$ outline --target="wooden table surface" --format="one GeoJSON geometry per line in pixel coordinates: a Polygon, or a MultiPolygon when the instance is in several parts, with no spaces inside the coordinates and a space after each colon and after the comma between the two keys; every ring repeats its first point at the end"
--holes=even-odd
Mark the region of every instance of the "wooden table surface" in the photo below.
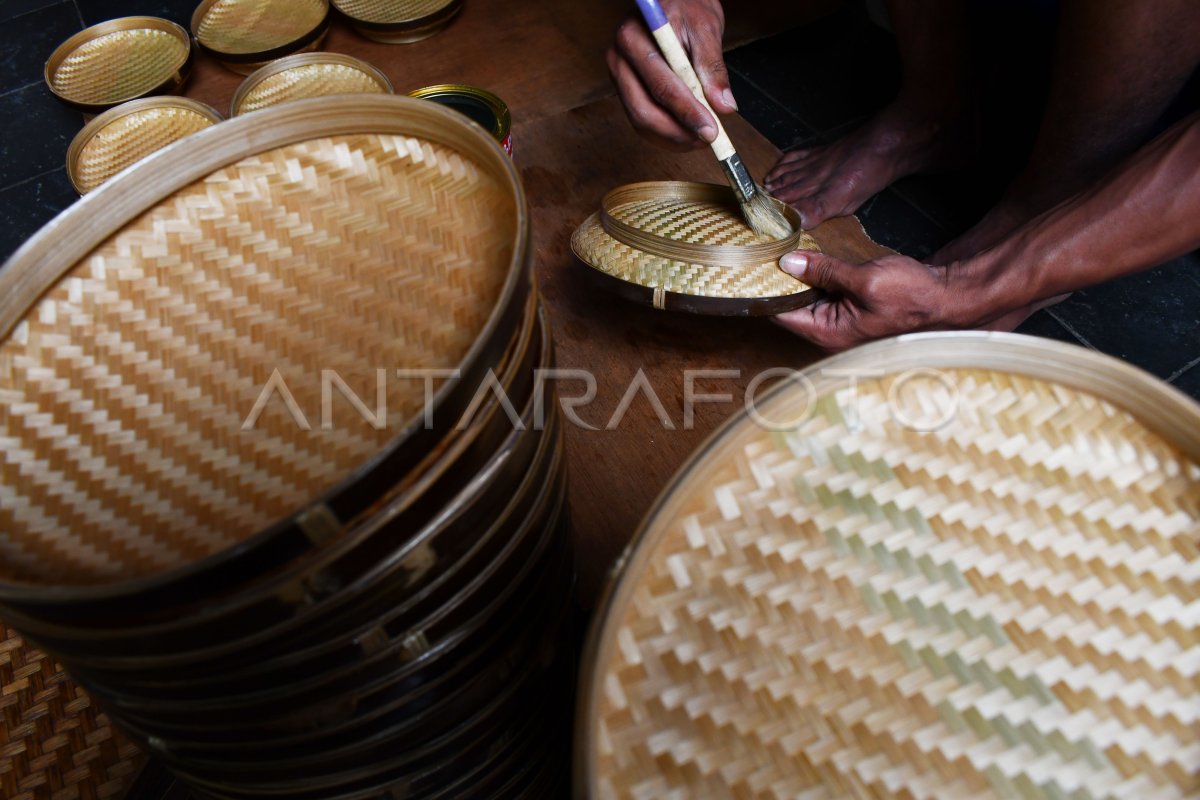
{"type": "MultiPolygon", "coordinates": [[[[577,538],[582,603],[591,606],[610,566],[632,536],[653,500],[697,446],[725,419],[742,407],[747,384],[764,369],[805,367],[821,354],[766,320],[690,316],[639,307],[590,288],[569,248],[570,233],[598,206],[605,191],[627,182],[661,179],[723,182],[723,174],[708,150],[679,155],[649,147],[630,128],[607,75],[603,54],[629,3],[606,0],[586,4],[543,0],[467,0],[463,11],[447,29],[428,40],[410,45],[382,45],[363,38],[338,19],[323,49],[359,57],[383,70],[401,94],[434,83],[465,83],[489,89],[505,100],[513,112],[515,160],[525,184],[532,213],[536,279],[547,305],[559,368],[588,370],[597,377],[597,398],[577,413],[600,431],[567,426],[571,514],[577,538]],[[698,404],[690,428],[684,421],[685,375],[688,370],[729,371],[695,381],[696,394],[730,394],[729,401],[698,404]],[[603,431],[640,369],[670,420],[662,420],[645,393],[639,393],[618,427],[603,431]]],[[[727,45],[783,29],[836,3],[763,2],[751,14],[729,19],[727,45]]],[[[884,250],[869,240],[853,217],[825,223],[812,233],[825,250],[851,260],[864,260],[884,250]]],[[[210,103],[225,113],[242,77],[201,56],[187,90],[189,96],[210,103]]],[[[725,120],[731,136],[753,175],[763,176],[780,152],[738,116],[725,120]]],[[[566,396],[582,394],[583,382],[563,381],[559,390],[566,396]]]]}

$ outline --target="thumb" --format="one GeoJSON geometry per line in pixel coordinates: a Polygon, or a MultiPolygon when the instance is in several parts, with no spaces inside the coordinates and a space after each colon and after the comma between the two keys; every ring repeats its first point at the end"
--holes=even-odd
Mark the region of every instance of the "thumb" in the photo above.
{"type": "Polygon", "coordinates": [[[784,271],[811,286],[832,292],[860,296],[863,282],[863,273],[861,269],[826,254],[814,251],[797,250],[784,255],[780,260],[780,266],[784,271]]]}

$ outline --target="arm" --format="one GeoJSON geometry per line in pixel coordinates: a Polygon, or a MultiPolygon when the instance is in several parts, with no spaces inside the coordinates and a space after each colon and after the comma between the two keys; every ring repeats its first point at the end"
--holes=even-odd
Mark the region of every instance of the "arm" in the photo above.
{"type": "Polygon", "coordinates": [[[781,325],[829,349],[843,349],[864,341],[915,330],[974,328],[1040,300],[1153,267],[1200,247],[1200,112],[1193,114],[1138,151],[1097,184],[1029,222],[1000,244],[969,259],[942,267],[925,265],[903,256],[888,256],[854,267],[826,255],[797,252],[785,256],[781,264],[786,271],[832,294],[827,299],[777,318],[781,325]]]}
{"type": "MultiPolygon", "coordinates": [[[[630,16],[619,25],[615,42],[606,55],[610,73],[632,124],[642,134],[663,146],[678,150],[688,150],[705,145],[716,137],[717,131],[711,115],[670,68],[640,16],[630,16]]],[[[728,113],[736,110],[723,57],[722,46],[724,15],[719,0],[662,0],[661,4],[689,55],[710,103],[717,113],[728,113]]]]}

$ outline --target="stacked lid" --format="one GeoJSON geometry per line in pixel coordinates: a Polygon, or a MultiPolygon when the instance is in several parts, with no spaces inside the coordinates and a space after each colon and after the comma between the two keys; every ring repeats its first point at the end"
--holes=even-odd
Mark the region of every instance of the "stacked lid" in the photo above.
{"type": "Polygon", "coordinates": [[[409,98],[366,96],[291,103],[195,134],[185,169],[163,152],[117,177],[68,211],[5,265],[0,310],[6,496],[0,616],[51,652],[129,734],[206,797],[371,797],[403,785],[416,796],[522,795],[561,780],[564,759],[549,757],[564,707],[561,678],[574,572],[564,528],[561,430],[533,370],[551,365],[552,351],[528,277],[528,218],[516,172],[497,144],[453,112],[409,98]]]}

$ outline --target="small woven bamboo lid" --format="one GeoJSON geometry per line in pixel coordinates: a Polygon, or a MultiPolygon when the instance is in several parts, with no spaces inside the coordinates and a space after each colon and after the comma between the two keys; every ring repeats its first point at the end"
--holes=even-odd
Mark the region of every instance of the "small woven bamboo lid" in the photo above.
{"type": "Polygon", "coordinates": [[[619,187],[604,197],[601,211],[588,218],[575,232],[570,243],[575,254],[592,269],[586,273],[604,287],[634,301],[659,308],[705,314],[740,315],[778,314],[813,302],[817,294],[806,285],[779,269],[778,258],[797,248],[818,250],[815,240],[799,230],[799,220],[794,211],[780,204],[794,226],[794,234],[785,240],[770,240],[747,227],[729,187],[687,182],[646,182],[619,187]]]}
{"type": "Polygon", "coordinates": [[[81,195],[90,192],[122,170],[173,143],[222,121],[221,115],[209,106],[186,98],[168,97],[164,98],[145,98],[120,105],[93,119],[74,139],[68,148],[67,167],[69,177],[81,195]]]}
{"type": "Polygon", "coordinates": [[[815,365],[773,390],[711,438],[673,479],[634,539],[592,631],[579,705],[580,797],[676,797],[1184,798],[1200,792],[1200,614],[1200,407],[1169,386],[1116,360],[1068,345],[1009,334],[918,334],[876,343],[815,365]]]}
{"type": "Polygon", "coordinates": [[[380,70],[365,62],[349,56],[333,53],[306,53],[291,56],[275,61],[260,69],[245,80],[234,95],[231,105],[231,115],[235,116],[286,102],[310,98],[348,94],[393,94],[393,89],[389,80],[380,70]]]}
{"type": "Polygon", "coordinates": [[[347,17],[360,33],[369,38],[386,43],[411,43],[427,38],[445,27],[463,7],[463,0],[333,0],[334,7],[347,17]]]}
{"type": "Polygon", "coordinates": [[[229,68],[242,74],[248,74],[267,62],[291,54],[318,49],[329,26],[331,10],[329,0],[203,0],[194,12],[191,24],[192,32],[198,44],[229,68]]]}
{"type": "Polygon", "coordinates": [[[178,90],[187,79],[191,65],[191,38],[181,26],[164,19],[140,16],[114,19],[86,29],[68,39],[53,52],[45,67],[45,80],[52,92],[63,101],[87,113],[98,113],[126,101],[154,94],[167,94],[178,90]]]}

